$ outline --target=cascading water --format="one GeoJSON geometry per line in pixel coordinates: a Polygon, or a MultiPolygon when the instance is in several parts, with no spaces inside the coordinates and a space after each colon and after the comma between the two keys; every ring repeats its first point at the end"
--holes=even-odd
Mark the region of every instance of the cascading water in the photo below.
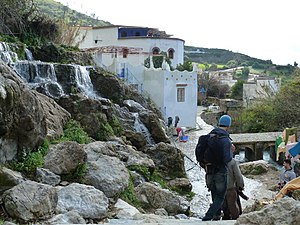
{"type": "Polygon", "coordinates": [[[76,65],[75,68],[76,69],[75,72],[77,84],[80,89],[84,90],[84,91],[89,97],[93,98],[97,97],[93,89],[93,85],[90,78],[88,69],[87,68],[82,66],[76,65]]]}
{"type": "Polygon", "coordinates": [[[11,51],[9,45],[3,42],[0,42],[0,58],[7,64],[13,67],[13,68],[22,79],[27,82],[30,87],[50,97],[54,98],[58,98],[66,94],[72,93],[72,90],[76,90],[76,92],[80,92],[84,94],[89,97],[93,98],[98,97],[93,90],[93,86],[89,76],[89,72],[86,67],[78,65],[72,65],[70,64],[66,65],[49,63],[38,61],[33,60],[32,54],[29,49],[25,49],[25,52],[27,60],[18,60],[17,54],[11,51]],[[58,80],[57,74],[61,77],[58,80]]]}
{"type": "Polygon", "coordinates": [[[22,61],[18,61],[14,63],[14,70],[27,82],[30,87],[48,96],[53,98],[57,98],[63,96],[64,92],[61,85],[57,82],[57,78],[55,72],[54,65],[50,63],[46,63],[38,61],[29,61],[26,60],[22,61]]]}
{"type": "Polygon", "coordinates": [[[146,139],[147,140],[147,144],[151,144],[151,145],[155,144],[155,142],[151,136],[150,132],[149,131],[144,124],[140,121],[138,113],[132,113],[135,118],[134,127],[134,129],[138,132],[142,133],[146,139]]]}
{"type": "Polygon", "coordinates": [[[13,63],[13,62],[18,60],[18,57],[16,53],[11,51],[9,45],[8,45],[4,42],[0,42],[0,59],[3,59],[1,60],[5,62],[3,63],[9,64],[13,63]]]}

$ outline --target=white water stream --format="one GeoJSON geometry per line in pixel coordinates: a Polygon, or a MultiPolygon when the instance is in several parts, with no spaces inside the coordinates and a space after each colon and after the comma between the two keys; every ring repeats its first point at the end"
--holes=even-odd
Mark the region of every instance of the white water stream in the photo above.
{"type": "MultiPolygon", "coordinates": [[[[194,215],[198,217],[203,217],[207,210],[211,202],[211,198],[210,193],[207,189],[205,183],[205,173],[203,169],[195,165],[196,160],[194,151],[200,135],[206,134],[212,130],[213,126],[207,124],[201,119],[200,115],[204,107],[198,107],[198,113],[197,122],[201,128],[201,129],[189,132],[186,134],[189,136],[189,140],[186,142],[175,142],[176,147],[180,148],[186,156],[185,159],[185,166],[189,180],[190,180],[193,186],[192,191],[196,194],[191,203],[191,210],[194,215]]],[[[254,203],[255,199],[270,198],[274,198],[274,193],[270,191],[265,189],[262,184],[254,180],[244,177],[245,184],[245,188],[244,192],[250,199],[247,201],[241,199],[242,205],[243,208],[254,203]]],[[[243,159],[242,154],[239,158],[243,159]]]]}

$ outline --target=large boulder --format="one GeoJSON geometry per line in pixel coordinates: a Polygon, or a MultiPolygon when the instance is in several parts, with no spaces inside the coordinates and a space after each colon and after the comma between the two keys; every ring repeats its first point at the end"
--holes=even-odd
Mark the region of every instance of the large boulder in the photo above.
{"type": "Polygon", "coordinates": [[[265,161],[263,160],[259,160],[257,161],[248,162],[241,164],[240,163],[240,167],[242,174],[247,175],[258,175],[263,174],[268,172],[271,166],[265,161]]]}
{"type": "Polygon", "coordinates": [[[186,174],[184,164],[184,155],[181,150],[177,148],[170,144],[167,144],[162,142],[160,143],[155,145],[147,148],[145,148],[144,152],[154,161],[156,168],[158,168],[165,178],[172,179],[183,177],[186,177],[186,174]]]}
{"type": "Polygon", "coordinates": [[[11,217],[24,222],[35,221],[50,218],[54,214],[56,207],[58,198],[56,189],[52,186],[38,183],[29,180],[23,182],[12,188],[4,192],[2,197],[4,205],[6,211],[11,217]]]}
{"type": "Polygon", "coordinates": [[[0,195],[5,191],[25,181],[27,179],[23,178],[23,177],[21,173],[14,171],[5,167],[0,166],[0,195]]]}
{"type": "Polygon", "coordinates": [[[161,121],[157,115],[152,111],[146,110],[144,110],[139,112],[139,117],[143,124],[145,124],[151,135],[156,144],[157,143],[161,142],[170,143],[170,140],[166,134],[164,127],[161,121]]]}
{"type": "Polygon", "coordinates": [[[273,204],[269,204],[259,211],[256,211],[242,214],[237,220],[236,224],[255,224],[260,225],[258,224],[270,225],[293,224],[299,224],[300,218],[299,209],[300,211],[300,202],[293,199],[287,197],[274,202],[273,204]]]}
{"type": "Polygon", "coordinates": [[[162,189],[161,187],[151,183],[145,182],[136,187],[135,190],[137,198],[143,203],[147,205],[150,209],[155,209],[164,208],[170,215],[174,215],[182,213],[188,213],[189,208],[190,206],[188,201],[181,196],[178,195],[174,192],[172,192],[166,189],[162,189]]]}
{"type": "Polygon", "coordinates": [[[106,113],[112,116],[112,110],[110,101],[106,99],[101,98],[97,99],[92,99],[80,94],[72,94],[68,96],[64,96],[58,100],[58,104],[70,112],[72,116],[72,118],[80,122],[81,126],[89,136],[97,140],[100,140],[100,134],[101,124],[107,123],[108,119],[106,113]]]}
{"type": "Polygon", "coordinates": [[[73,183],[67,186],[59,188],[58,192],[58,196],[57,213],[61,214],[69,212],[74,210],[78,212],[81,217],[85,218],[96,219],[100,219],[106,217],[107,211],[108,211],[109,201],[107,197],[105,196],[103,192],[97,189],[92,186],[81,184],[73,183]]]}
{"type": "Polygon", "coordinates": [[[49,150],[49,151],[45,157],[45,160],[44,167],[55,173],[59,175],[72,173],[78,166],[83,164],[86,162],[87,156],[86,152],[84,151],[83,146],[77,143],[78,142],[74,142],[66,141],[68,142],[64,142],[54,145],[52,145],[49,150]]]}
{"type": "Polygon", "coordinates": [[[52,138],[57,137],[62,133],[64,124],[66,123],[70,116],[68,112],[55,103],[55,101],[37,92],[30,89],[26,85],[11,68],[0,61],[0,142],[1,146],[0,151],[0,162],[11,160],[17,155],[18,150],[32,149],[42,144],[46,137],[52,138]]]}
{"type": "Polygon", "coordinates": [[[110,198],[117,196],[127,188],[129,183],[129,173],[123,162],[121,162],[118,158],[102,155],[95,161],[87,161],[87,172],[84,178],[87,184],[91,185],[105,193],[106,196],[110,198]]]}

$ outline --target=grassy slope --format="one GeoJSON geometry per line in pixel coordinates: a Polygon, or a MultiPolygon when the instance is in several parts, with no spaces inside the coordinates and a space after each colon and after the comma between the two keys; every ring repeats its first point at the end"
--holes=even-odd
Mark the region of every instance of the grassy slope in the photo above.
{"type": "Polygon", "coordinates": [[[51,18],[62,19],[66,21],[70,24],[72,25],[93,26],[103,26],[110,25],[112,24],[106,21],[100,20],[99,20],[78,12],[69,8],[58,2],[51,0],[35,0],[35,4],[36,3],[39,10],[50,17],[51,18]]]}

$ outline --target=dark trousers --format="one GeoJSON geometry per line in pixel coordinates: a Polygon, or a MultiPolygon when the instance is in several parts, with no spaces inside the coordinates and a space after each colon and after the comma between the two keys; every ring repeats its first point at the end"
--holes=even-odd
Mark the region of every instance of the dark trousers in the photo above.
{"type": "Polygon", "coordinates": [[[223,204],[225,198],[227,185],[227,173],[216,172],[218,173],[210,174],[206,174],[206,184],[208,188],[211,192],[212,198],[212,203],[209,208],[205,215],[204,219],[213,219],[221,215],[222,204],[223,204]]]}

